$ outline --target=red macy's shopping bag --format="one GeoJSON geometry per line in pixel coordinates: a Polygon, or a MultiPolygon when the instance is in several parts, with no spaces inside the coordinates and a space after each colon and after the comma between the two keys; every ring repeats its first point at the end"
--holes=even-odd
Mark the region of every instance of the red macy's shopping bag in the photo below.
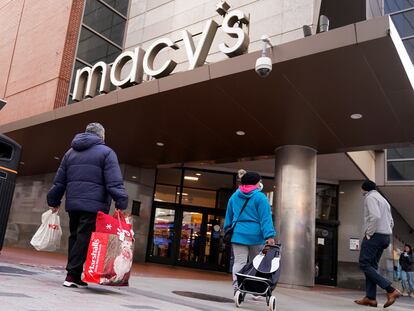
{"type": "Polygon", "coordinates": [[[133,238],[134,233],[132,229],[132,225],[127,222],[123,213],[121,212],[115,212],[113,216],[106,214],[102,212],[98,212],[96,222],[96,232],[121,235],[122,232],[127,237],[133,238]]]}
{"type": "Polygon", "coordinates": [[[84,277],[83,281],[104,285],[117,286],[128,286],[128,282],[133,259],[133,239],[126,236],[122,237],[117,235],[98,232],[93,232],[90,242],[88,250],[87,258],[84,270],[84,277]]]}

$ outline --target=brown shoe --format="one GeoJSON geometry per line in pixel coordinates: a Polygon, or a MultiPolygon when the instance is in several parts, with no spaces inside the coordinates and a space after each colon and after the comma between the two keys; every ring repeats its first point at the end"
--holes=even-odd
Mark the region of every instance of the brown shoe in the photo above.
{"type": "Polygon", "coordinates": [[[387,300],[383,307],[386,308],[392,305],[396,300],[397,299],[402,295],[400,291],[397,289],[396,289],[391,293],[387,293],[387,300]]]}
{"type": "Polygon", "coordinates": [[[355,300],[354,302],[359,305],[361,305],[373,307],[377,307],[377,302],[376,300],[372,300],[366,297],[363,298],[359,300],[355,300]]]}

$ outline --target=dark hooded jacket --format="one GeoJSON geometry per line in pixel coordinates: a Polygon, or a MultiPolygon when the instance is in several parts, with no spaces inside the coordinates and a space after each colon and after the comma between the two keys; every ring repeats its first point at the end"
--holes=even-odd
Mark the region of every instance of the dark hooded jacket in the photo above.
{"type": "Polygon", "coordinates": [[[122,210],[126,209],[128,204],[128,196],[125,189],[117,157],[114,151],[105,145],[103,140],[97,135],[90,133],[82,133],[75,136],[71,145],[72,148],[67,151],[63,158],[54,180],[53,186],[49,191],[47,197],[48,205],[52,207],[59,207],[63,196],[66,190],[66,199],[65,208],[67,212],[75,211],[96,212],[101,211],[107,213],[109,212],[112,198],[115,202],[115,207],[122,210]]]}
{"type": "Polygon", "coordinates": [[[412,251],[408,253],[402,253],[400,256],[399,262],[403,271],[409,272],[413,272],[414,270],[414,254],[412,251]]]}

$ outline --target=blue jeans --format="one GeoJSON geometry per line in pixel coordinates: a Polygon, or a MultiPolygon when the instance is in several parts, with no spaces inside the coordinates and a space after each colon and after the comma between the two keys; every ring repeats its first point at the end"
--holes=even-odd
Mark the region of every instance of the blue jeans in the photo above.
{"type": "Polygon", "coordinates": [[[402,270],[401,273],[401,279],[403,287],[408,293],[413,293],[414,291],[414,270],[413,272],[409,272],[402,270]]]}
{"type": "Polygon", "coordinates": [[[362,242],[359,260],[359,264],[360,268],[365,275],[366,281],[366,296],[371,299],[376,299],[376,287],[377,285],[384,289],[391,285],[391,282],[383,277],[378,273],[378,264],[382,255],[384,250],[389,247],[390,241],[390,235],[387,235],[375,233],[369,240],[364,238],[362,242]]]}

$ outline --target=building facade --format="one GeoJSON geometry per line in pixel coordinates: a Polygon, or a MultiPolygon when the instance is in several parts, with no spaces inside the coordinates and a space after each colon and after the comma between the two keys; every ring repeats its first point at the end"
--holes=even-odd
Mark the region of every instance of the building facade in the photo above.
{"type": "MultiPolygon", "coordinates": [[[[265,186],[264,191],[272,204],[277,235],[284,247],[285,266],[282,281],[291,285],[312,286],[316,283],[355,288],[363,288],[363,276],[357,268],[363,217],[363,198],[360,191],[361,181],[367,178],[375,180],[392,205],[396,225],[393,245],[382,262],[382,272],[392,274],[401,243],[414,242],[414,222],[409,191],[413,185],[411,164],[412,118],[414,112],[410,104],[414,97],[414,76],[410,1],[399,1],[233,0],[225,2],[213,0],[97,0],[49,1],[17,0],[0,4],[0,14],[7,22],[0,50],[1,95],[8,103],[0,112],[0,130],[23,145],[23,155],[6,237],[7,246],[26,247],[39,224],[41,213],[47,208],[45,198],[60,160],[74,135],[92,121],[99,121],[107,128],[107,143],[118,153],[126,186],[130,199],[128,211],[133,215],[136,235],[135,260],[223,271],[229,270],[231,251],[222,243],[223,225],[227,200],[237,187],[236,172],[241,168],[261,172],[265,186]],[[255,73],[255,62],[262,54],[264,34],[273,46],[263,50],[271,60],[274,71],[264,80],[255,73]],[[325,32],[318,26],[321,14],[330,19],[329,31],[325,32]],[[303,26],[310,26],[312,36],[304,37],[303,26]],[[393,23],[383,14],[391,14],[393,23]]],[[[68,232],[67,215],[61,213],[64,231],[61,252],[65,252],[68,232]]]]}

